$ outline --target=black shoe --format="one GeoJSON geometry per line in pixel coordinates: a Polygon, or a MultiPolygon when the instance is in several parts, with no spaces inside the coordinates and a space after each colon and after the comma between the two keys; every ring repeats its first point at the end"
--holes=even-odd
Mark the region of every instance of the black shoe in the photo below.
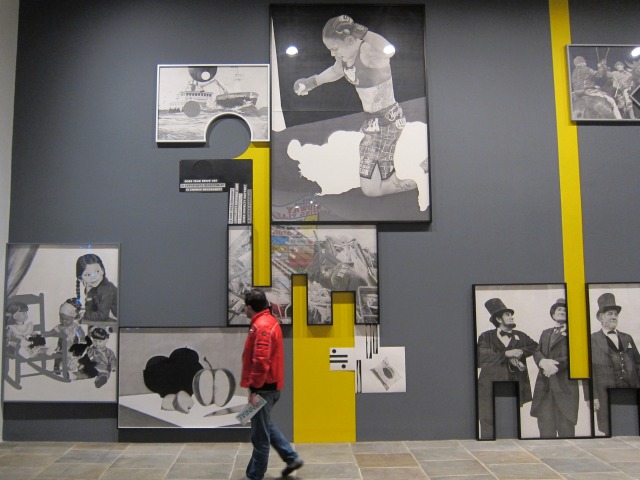
{"type": "Polygon", "coordinates": [[[282,470],[282,477],[286,477],[296,470],[302,467],[304,463],[302,459],[298,458],[296,458],[282,470]]]}

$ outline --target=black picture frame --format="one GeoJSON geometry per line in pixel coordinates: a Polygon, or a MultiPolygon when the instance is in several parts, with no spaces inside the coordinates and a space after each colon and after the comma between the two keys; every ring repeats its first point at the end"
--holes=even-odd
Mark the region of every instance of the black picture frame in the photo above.
{"type": "MultiPolygon", "coordinates": [[[[277,223],[305,222],[314,223],[427,223],[431,221],[431,211],[425,45],[425,14],[423,5],[366,5],[344,4],[300,5],[271,5],[272,45],[272,153],[272,222],[277,223]],[[384,109],[388,101],[372,102],[365,92],[359,97],[354,86],[344,78],[317,86],[317,91],[304,90],[308,95],[297,94],[294,88],[297,80],[318,74],[336,62],[323,42],[323,28],[327,20],[344,15],[367,27],[372,36],[379,34],[396,50],[390,60],[394,98],[404,113],[392,106],[384,109]],[[386,194],[394,178],[414,181],[412,190],[386,194]],[[386,162],[392,172],[384,172],[390,176],[379,183],[376,178],[380,162],[386,162]],[[373,163],[373,174],[366,166],[359,175],[362,154],[373,163]],[[286,53],[294,45],[299,52],[294,57],[286,53]],[[359,152],[361,138],[366,141],[363,153],[359,152]],[[380,142],[383,136],[387,138],[384,150],[380,142]]],[[[380,87],[384,81],[375,87],[358,87],[358,92],[380,87]]]]}
{"type": "Polygon", "coordinates": [[[4,402],[102,402],[115,403],[118,378],[118,351],[120,244],[112,243],[9,243],[6,247],[6,261],[4,301],[4,325],[2,397],[4,402]],[[24,317],[16,321],[17,315],[24,317]]]}
{"type": "Polygon", "coordinates": [[[237,117],[246,123],[250,131],[251,141],[258,142],[269,142],[270,136],[269,64],[162,64],[157,66],[156,129],[156,144],[206,144],[209,127],[215,120],[224,116],[237,117]]]}
{"type": "MultiPolygon", "coordinates": [[[[331,312],[332,292],[344,291],[355,292],[354,304],[356,324],[379,324],[378,291],[377,227],[369,225],[296,225],[271,225],[271,253],[272,283],[263,289],[271,305],[273,315],[284,325],[292,325],[292,276],[306,274],[308,311],[307,320],[308,325],[331,325],[333,321],[331,312]]],[[[252,286],[252,269],[251,229],[247,226],[230,225],[228,239],[228,326],[247,326],[250,322],[244,311],[243,293],[252,286]]]]}
{"type": "Polygon", "coordinates": [[[118,386],[118,429],[153,428],[246,428],[234,417],[246,407],[247,389],[240,387],[242,364],[242,353],[248,330],[222,327],[144,327],[130,328],[122,327],[119,336],[119,348],[122,353],[120,361],[121,374],[118,386]]]}
{"type": "Polygon", "coordinates": [[[592,429],[588,382],[582,379],[571,379],[569,375],[569,357],[568,330],[571,318],[566,314],[570,309],[566,302],[566,284],[562,283],[538,284],[473,285],[475,363],[476,371],[476,390],[477,440],[495,440],[495,386],[506,382],[514,384],[518,405],[518,439],[563,438],[591,438],[592,429]],[[510,336],[499,337],[496,317],[506,312],[512,313],[517,325],[510,336]],[[555,322],[551,315],[563,306],[568,323],[560,332],[554,332],[555,322]],[[516,349],[521,352],[518,365],[510,362],[508,352],[516,349]],[[547,412],[562,412],[562,422],[554,423],[547,412]],[[555,361],[555,371],[549,363],[539,363],[547,359],[555,361]]]}
{"type": "Polygon", "coordinates": [[[589,321],[588,338],[593,406],[593,436],[598,437],[611,437],[611,411],[610,394],[613,389],[636,389],[636,401],[640,409],[640,356],[636,342],[640,337],[640,323],[637,318],[640,307],[640,282],[614,282],[610,283],[586,283],[589,321]],[[609,310],[618,310],[615,323],[616,334],[608,335],[603,332],[611,330],[611,320],[602,315],[609,310]]]}
{"type": "Polygon", "coordinates": [[[567,48],[567,59],[569,86],[571,101],[571,120],[579,123],[600,122],[610,122],[627,123],[640,121],[640,47],[635,45],[591,44],[569,44],[567,48]]]}

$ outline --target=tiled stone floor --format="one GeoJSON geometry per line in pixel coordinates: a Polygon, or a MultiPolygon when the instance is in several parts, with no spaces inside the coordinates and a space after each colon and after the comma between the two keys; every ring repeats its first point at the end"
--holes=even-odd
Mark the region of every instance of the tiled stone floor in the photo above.
{"type": "MultiPolygon", "coordinates": [[[[473,440],[366,442],[334,444],[299,444],[295,447],[305,461],[305,466],[289,478],[309,480],[402,480],[421,479],[444,480],[519,480],[542,479],[595,480],[640,479],[640,437],[615,437],[608,439],[554,440],[536,441],[500,440],[493,442],[480,442],[473,440]]],[[[178,443],[172,444],[25,442],[0,442],[0,480],[28,480],[32,479],[73,480],[242,480],[252,447],[246,443],[178,443]]],[[[272,451],[271,464],[266,479],[277,479],[284,465],[272,451]]]]}

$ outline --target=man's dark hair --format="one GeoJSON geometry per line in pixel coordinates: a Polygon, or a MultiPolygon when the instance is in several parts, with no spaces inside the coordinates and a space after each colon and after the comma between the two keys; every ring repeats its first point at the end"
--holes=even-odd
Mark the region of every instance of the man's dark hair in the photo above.
{"type": "Polygon", "coordinates": [[[269,304],[265,294],[262,290],[256,289],[251,289],[245,293],[245,304],[252,308],[255,313],[260,312],[268,308],[269,304]]]}

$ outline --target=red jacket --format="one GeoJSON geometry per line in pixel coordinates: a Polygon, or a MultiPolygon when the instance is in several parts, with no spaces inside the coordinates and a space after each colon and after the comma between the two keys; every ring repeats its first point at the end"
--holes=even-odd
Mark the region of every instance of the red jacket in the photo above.
{"type": "Polygon", "coordinates": [[[242,373],[240,385],[245,388],[259,389],[266,384],[276,384],[276,390],[281,390],[284,385],[284,349],[281,329],[278,322],[268,309],[253,315],[248,335],[246,340],[242,358],[242,373]]]}

